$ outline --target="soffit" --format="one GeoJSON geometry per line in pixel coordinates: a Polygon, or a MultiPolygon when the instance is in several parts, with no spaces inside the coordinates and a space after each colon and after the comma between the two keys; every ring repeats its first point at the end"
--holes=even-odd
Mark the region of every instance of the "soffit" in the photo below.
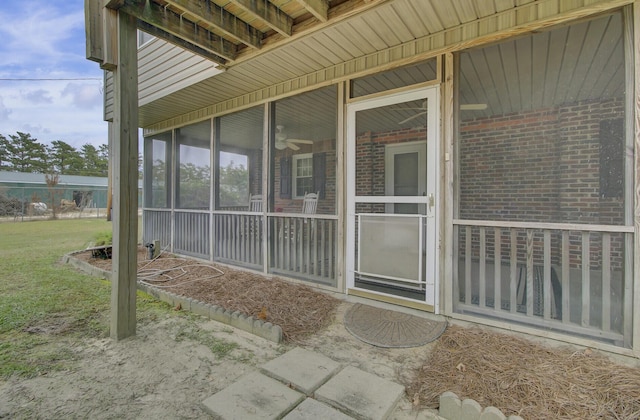
{"type": "MultiPolygon", "coordinates": [[[[260,27],[265,33],[261,50],[243,47],[235,60],[226,63],[226,71],[154,101],[140,106],[140,124],[144,127],[236,98],[343,63],[407,44],[430,35],[442,33],[470,22],[483,22],[489,17],[506,13],[537,3],[549,4],[554,1],[516,0],[505,0],[482,2],[467,0],[449,1],[423,0],[351,1],[329,2],[329,20],[323,23],[316,20],[295,0],[287,1],[272,2],[291,14],[294,23],[291,37],[285,37],[275,31],[260,27]],[[348,8],[352,12],[338,16],[336,10],[348,8]]],[[[495,66],[495,74],[501,74],[507,86],[514,83],[505,79],[516,77],[517,72],[505,70],[509,64],[483,57],[489,67],[495,66]]],[[[586,62],[590,51],[594,50],[602,39],[593,35],[593,47],[586,45],[578,52],[585,56],[572,58],[573,65],[586,62]]],[[[552,54],[560,54],[557,62],[564,65],[563,74],[568,74],[571,63],[561,57],[568,49],[549,49],[545,62],[553,62],[552,54]]],[[[231,10],[232,1],[216,0],[216,4],[231,10]]],[[[540,62],[535,58],[531,61],[534,66],[540,62]]],[[[496,104],[491,112],[498,111],[496,104]]]]}
{"type": "MultiPolygon", "coordinates": [[[[281,12],[289,15],[293,21],[292,37],[285,37],[240,10],[235,1],[215,0],[215,4],[234,14],[263,33],[262,48],[256,49],[246,46],[240,46],[237,59],[225,63],[227,71],[148,104],[142,104],[140,111],[140,123],[145,126],[179,115],[312,73],[334,65],[365,56],[486,16],[533,1],[513,0],[493,2],[476,2],[472,0],[460,0],[455,2],[432,0],[408,0],[330,1],[328,12],[329,20],[323,23],[314,18],[297,0],[275,0],[271,2],[281,12]]],[[[180,0],[157,0],[157,2],[179,11],[180,0]]]]}

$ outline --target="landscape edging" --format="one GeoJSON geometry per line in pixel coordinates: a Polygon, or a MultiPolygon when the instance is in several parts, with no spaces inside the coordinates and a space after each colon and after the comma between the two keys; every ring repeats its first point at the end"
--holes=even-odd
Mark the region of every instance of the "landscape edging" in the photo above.
{"type": "Polygon", "coordinates": [[[483,409],[479,403],[472,399],[466,399],[462,400],[453,392],[447,391],[440,395],[440,402],[438,415],[447,420],[523,420],[522,417],[516,415],[506,416],[496,407],[490,406],[483,409]]]}
{"type": "MultiPolygon", "coordinates": [[[[276,343],[281,343],[283,339],[282,327],[253,317],[237,311],[233,312],[217,305],[210,304],[170,292],[161,289],[138,281],[137,288],[142,291],[159,300],[169,304],[174,307],[178,306],[182,309],[234,327],[266,339],[276,343]]],[[[111,272],[106,270],[101,269],[77,258],[74,255],[85,251],[76,251],[62,256],[62,262],[70,265],[92,276],[111,281],[111,272]]]]}

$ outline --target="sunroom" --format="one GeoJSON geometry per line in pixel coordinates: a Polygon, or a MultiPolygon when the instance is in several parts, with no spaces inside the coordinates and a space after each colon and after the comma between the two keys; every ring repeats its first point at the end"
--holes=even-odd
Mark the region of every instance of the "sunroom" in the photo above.
{"type": "MultiPolygon", "coordinates": [[[[139,117],[144,131],[144,242],[158,240],[163,248],[182,254],[280,276],[325,289],[443,314],[453,318],[589,345],[636,357],[640,356],[640,287],[638,237],[638,89],[635,78],[640,68],[640,5],[631,1],[563,2],[543,0],[485,8],[462,1],[450,3],[395,0],[368,6],[301,35],[266,52],[226,64],[225,71],[170,90],[164,95],[140,93],[139,117]],[[387,31],[387,20],[393,21],[395,30],[387,31]]],[[[171,47],[159,38],[139,47],[141,85],[168,89],[150,65],[171,47]]]]}

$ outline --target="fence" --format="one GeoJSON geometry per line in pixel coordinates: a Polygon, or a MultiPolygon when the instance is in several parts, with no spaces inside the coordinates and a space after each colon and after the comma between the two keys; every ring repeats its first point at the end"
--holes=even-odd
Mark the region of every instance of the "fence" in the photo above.
{"type": "MultiPolygon", "coordinates": [[[[55,187],[51,188],[44,186],[12,187],[0,186],[0,221],[24,221],[53,218],[53,216],[62,218],[73,217],[106,217],[107,199],[107,188],[98,186],[77,186],[55,187]]],[[[141,204],[142,193],[139,189],[138,196],[138,206],[141,204]]]]}

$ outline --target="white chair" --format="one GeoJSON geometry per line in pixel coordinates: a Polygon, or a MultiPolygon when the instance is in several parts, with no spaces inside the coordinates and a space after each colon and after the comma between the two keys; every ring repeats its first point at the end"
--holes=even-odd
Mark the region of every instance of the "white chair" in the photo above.
{"type": "Polygon", "coordinates": [[[319,192],[315,193],[308,193],[304,196],[302,209],[302,213],[307,214],[315,214],[317,209],[317,204],[318,200],[319,192]]]}
{"type": "Polygon", "coordinates": [[[249,211],[252,212],[262,212],[262,195],[258,194],[254,195],[250,195],[249,211]]]}

